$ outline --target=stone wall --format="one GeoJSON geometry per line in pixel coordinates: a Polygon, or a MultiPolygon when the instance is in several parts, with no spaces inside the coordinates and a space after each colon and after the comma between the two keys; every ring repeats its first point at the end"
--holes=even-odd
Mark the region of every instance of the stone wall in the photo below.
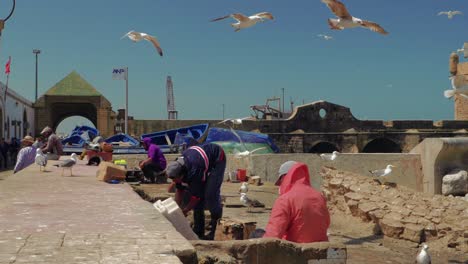
{"type": "Polygon", "coordinates": [[[329,207],[333,210],[339,210],[350,214],[366,222],[375,223],[375,233],[396,239],[400,239],[418,243],[435,241],[442,243],[448,247],[468,253],[468,213],[468,202],[461,198],[447,197],[438,195],[432,196],[427,194],[414,192],[402,186],[392,187],[386,186],[383,190],[380,185],[368,178],[357,174],[322,167],[321,172],[323,179],[323,191],[327,198],[329,207]]]}
{"type": "MultiPolygon", "coordinates": [[[[468,120],[468,99],[458,95],[456,95],[454,99],[454,103],[455,109],[454,108],[455,116],[455,120],[468,120]]],[[[468,62],[464,62],[466,63],[459,63],[457,69],[458,67],[457,75],[468,75],[468,62]]]]}

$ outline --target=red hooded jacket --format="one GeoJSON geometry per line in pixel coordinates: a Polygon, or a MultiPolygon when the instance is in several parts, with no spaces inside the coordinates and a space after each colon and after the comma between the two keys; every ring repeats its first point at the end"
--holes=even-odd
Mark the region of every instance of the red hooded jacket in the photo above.
{"type": "Polygon", "coordinates": [[[272,211],[266,230],[264,237],[273,237],[299,243],[304,243],[324,241],[328,241],[327,230],[330,224],[330,217],[326,203],[326,200],[321,193],[311,187],[307,165],[297,162],[284,177],[280,187],[280,195],[275,202],[272,211]]]}

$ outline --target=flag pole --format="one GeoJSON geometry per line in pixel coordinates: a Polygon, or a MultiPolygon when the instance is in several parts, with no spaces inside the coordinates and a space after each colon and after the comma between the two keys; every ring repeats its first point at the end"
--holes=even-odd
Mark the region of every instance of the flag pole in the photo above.
{"type": "Polygon", "coordinates": [[[128,67],[126,67],[126,95],[125,112],[125,134],[128,134],[128,67]]]}

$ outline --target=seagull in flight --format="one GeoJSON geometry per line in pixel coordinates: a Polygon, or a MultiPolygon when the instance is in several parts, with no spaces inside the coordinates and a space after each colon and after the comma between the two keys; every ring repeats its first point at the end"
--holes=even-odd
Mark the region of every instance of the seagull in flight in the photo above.
{"type": "Polygon", "coordinates": [[[456,10],[452,11],[442,11],[438,13],[438,16],[443,15],[447,15],[448,19],[452,19],[455,15],[462,15],[464,14],[460,11],[456,10]]]}
{"type": "Polygon", "coordinates": [[[62,162],[58,164],[53,165],[53,166],[60,167],[62,168],[62,172],[61,176],[63,176],[63,175],[65,168],[69,168],[70,170],[70,176],[74,176],[72,174],[72,167],[76,164],[77,160],[77,155],[74,153],[72,153],[70,159],[65,160],[62,162]]]}
{"type": "Polygon", "coordinates": [[[211,20],[210,22],[213,22],[225,19],[231,17],[239,22],[235,23],[232,23],[231,26],[235,28],[235,32],[237,32],[242,29],[251,27],[258,23],[259,22],[264,22],[265,19],[273,20],[274,18],[271,13],[267,12],[263,12],[248,16],[248,17],[240,13],[235,13],[211,20]]]}
{"type": "Polygon", "coordinates": [[[468,82],[465,76],[463,75],[455,75],[448,78],[451,80],[452,89],[444,91],[444,96],[449,99],[458,94],[463,97],[468,99],[468,82]]]}
{"type": "Polygon", "coordinates": [[[250,117],[245,117],[243,118],[236,118],[226,119],[218,123],[218,124],[227,123],[232,123],[234,125],[241,125],[243,121],[244,120],[252,118],[250,117]]]}
{"type": "MultiPolygon", "coordinates": [[[[240,152],[236,149],[234,149],[234,157],[237,158],[242,158],[250,155],[257,151],[264,149],[267,149],[267,147],[259,147],[261,148],[257,148],[251,151],[246,150],[242,152],[240,152]]],[[[246,148],[245,146],[244,144],[244,148],[246,148]]],[[[239,138],[240,140],[240,137],[239,138]]]]}
{"type": "Polygon", "coordinates": [[[416,263],[419,264],[431,264],[431,257],[429,254],[428,250],[429,246],[427,244],[423,244],[423,246],[421,250],[417,256],[416,259],[416,263]]]}
{"type": "Polygon", "coordinates": [[[339,18],[335,19],[328,19],[328,24],[332,30],[342,30],[348,28],[363,27],[375,32],[385,35],[389,33],[383,29],[380,25],[374,22],[364,20],[351,16],[343,3],[337,0],[320,0],[329,7],[329,9],[339,18]]]}
{"type": "Polygon", "coordinates": [[[40,166],[40,171],[42,171],[42,167],[44,167],[44,171],[47,164],[47,155],[44,154],[40,148],[37,148],[36,150],[35,163],[40,166]]]}
{"type": "Polygon", "coordinates": [[[332,154],[320,154],[320,156],[323,160],[332,161],[336,159],[339,153],[338,151],[333,151],[332,154]]]}
{"type": "Polygon", "coordinates": [[[138,42],[144,39],[152,43],[161,57],[163,56],[163,52],[159,43],[156,38],[146,33],[141,32],[137,32],[132,30],[124,35],[121,39],[127,37],[133,41],[134,42],[138,42]]]}
{"type": "Polygon", "coordinates": [[[322,34],[318,34],[317,36],[323,38],[325,40],[330,40],[334,38],[331,36],[326,35],[322,34]]]}

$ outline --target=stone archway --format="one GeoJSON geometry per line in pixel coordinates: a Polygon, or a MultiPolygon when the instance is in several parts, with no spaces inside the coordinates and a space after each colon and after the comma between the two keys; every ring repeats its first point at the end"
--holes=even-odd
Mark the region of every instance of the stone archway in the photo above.
{"type": "Polygon", "coordinates": [[[67,76],[47,91],[44,95],[40,97],[34,105],[36,118],[36,135],[46,126],[50,126],[55,130],[62,120],[68,117],[75,116],[81,116],[89,119],[100,132],[102,136],[106,137],[114,134],[114,121],[115,114],[112,110],[110,102],[90,84],[80,76],[77,72],[73,71],[67,76]]]}
{"type": "Polygon", "coordinates": [[[386,138],[379,138],[372,140],[366,144],[367,145],[363,148],[362,153],[401,153],[402,151],[401,147],[398,144],[393,141],[386,138]]]}
{"type": "Polygon", "coordinates": [[[310,148],[308,152],[311,153],[331,153],[334,151],[339,151],[337,147],[333,144],[329,142],[323,141],[317,143],[310,148]]]}

